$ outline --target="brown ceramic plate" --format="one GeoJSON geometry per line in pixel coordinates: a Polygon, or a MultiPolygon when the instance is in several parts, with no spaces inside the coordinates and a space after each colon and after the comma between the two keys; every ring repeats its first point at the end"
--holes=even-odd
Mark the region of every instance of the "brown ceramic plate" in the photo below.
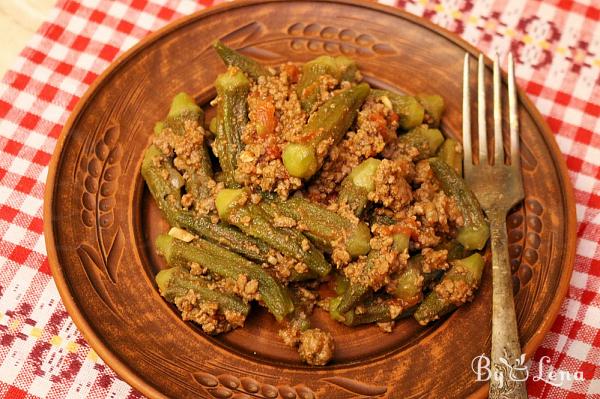
{"type": "MultiPolygon", "coordinates": [[[[295,352],[281,344],[273,318],[255,308],[245,328],[214,338],[201,334],[197,328],[186,322],[159,296],[152,277],[164,265],[154,252],[153,239],[167,227],[147,193],[139,172],[142,157],[155,121],[166,112],[172,95],[184,90],[193,93],[200,104],[214,97],[213,80],[224,68],[210,46],[216,38],[265,63],[274,65],[287,60],[306,61],[320,54],[345,54],[357,59],[369,83],[410,93],[431,92],[443,94],[448,104],[442,128],[445,133],[460,138],[461,69],[464,51],[477,55],[477,50],[453,35],[414,16],[376,4],[348,0],[340,2],[270,1],[235,2],[186,17],[151,35],[116,61],[90,88],[68,120],[52,160],[45,203],[45,237],[54,277],[68,311],[90,344],[119,375],[149,397],[258,398],[461,397],[486,395],[486,383],[477,382],[471,368],[472,358],[490,350],[491,277],[489,267],[475,301],[425,329],[410,319],[400,322],[389,335],[372,326],[351,329],[331,322],[326,315],[317,312],[314,323],[333,332],[337,345],[334,362],[324,368],[301,365],[295,352]]],[[[529,100],[521,93],[522,159],[526,196],[524,203],[508,217],[510,252],[513,267],[520,338],[527,356],[532,354],[556,317],[571,275],[575,235],[574,203],[565,167],[551,132],[529,100]]]]}

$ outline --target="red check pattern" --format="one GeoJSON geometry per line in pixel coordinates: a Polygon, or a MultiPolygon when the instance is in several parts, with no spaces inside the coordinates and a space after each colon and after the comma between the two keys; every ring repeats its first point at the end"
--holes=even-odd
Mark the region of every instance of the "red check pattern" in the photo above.
{"type": "MultiPolygon", "coordinates": [[[[112,372],[86,343],[66,313],[50,274],[42,230],[42,201],[49,160],[66,119],[85,90],[116,57],[152,31],[181,16],[211,5],[213,1],[167,0],[61,0],[0,83],[0,398],[135,398],[141,396],[112,372]]],[[[534,375],[541,367],[546,377],[550,371],[582,372],[584,381],[558,381],[553,384],[530,378],[528,385],[530,396],[537,398],[600,398],[600,164],[600,4],[594,0],[525,1],[521,0],[383,0],[386,4],[395,5],[455,32],[488,54],[499,53],[504,61],[509,50],[516,55],[519,82],[546,118],[567,161],[577,203],[578,232],[577,255],[569,291],[558,318],[530,364],[534,375]]]]}

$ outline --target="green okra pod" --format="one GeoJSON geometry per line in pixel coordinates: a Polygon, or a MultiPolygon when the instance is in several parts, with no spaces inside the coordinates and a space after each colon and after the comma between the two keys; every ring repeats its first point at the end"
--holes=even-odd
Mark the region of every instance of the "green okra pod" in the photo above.
{"type": "Polygon", "coordinates": [[[224,189],[219,192],[216,199],[217,208],[221,219],[233,224],[245,233],[262,241],[284,254],[306,264],[309,269],[320,276],[325,276],[331,271],[331,266],[325,259],[322,253],[301,233],[292,229],[274,227],[271,223],[268,215],[259,205],[251,203],[239,204],[240,199],[247,194],[243,189],[224,189]]]}
{"type": "Polygon", "coordinates": [[[360,216],[366,207],[368,202],[368,196],[375,188],[375,184],[374,180],[376,173],[381,161],[373,158],[368,158],[353,169],[349,175],[342,181],[341,189],[339,195],[338,202],[341,204],[347,204],[356,216],[360,216]]]}
{"type": "Polygon", "coordinates": [[[463,216],[464,222],[463,226],[458,229],[457,240],[468,250],[479,250],[484,247],[489,237],[489,225],[485,219],[484,214],[478,201],[474,194],[469,188],[464,180],[445,162],[437,158],[430,158],[429,163],[434,174],[441,184],[442,188],[446,194],[454,199],[463,216]]]}
{"type": "Polygon", "coordinates": [[[329,75],[340,81],[353,81],[358,70],[356,62],[349,58],[342,56],[337,57],[325,56],[321,56],[304,64],[302,68],[302,76],[297,86],[296,90],[297,94],[300,99],[302,109],[306,112],[311,112],[317,103],[321,95],[321,84],[320,80],[322,76],[329,75]]]}
{"type": "Polygon", "coordinates": [[[444,142],[440,147],[437,154],[437,157],[445,162],[454,169],[459,176],[462,176],[462,162],[463,158],[462,147],[457,141],[451,138],[447,138],[444,142]]]}
{"type": "MultiPolygon", "coordinates": [[[[186,177],[185,187],[187,193],[191,194],[195,201],[199,201],[207,198],[211,195],[211,191],[207,183],[213,178],[213,171],[209,153],[206,145],[202,144],[198,149],[199,161],[194,163],[182,162],[182,171],[186,177]]],[[[203,126],[204,113],[202,109],[196,104],[194,98],[182,91],[173,98],[168,116],[163,123],[163,127],[170,128],[173,133],[182,136],[186,135],[186,123],[191,121],[203,126]]]]}
{"type": "Polygon", "coordinates": [[[405,130],[409,130],[422,124],[425,113],[425,109],[417,99],[415,96],[403,95],[385,90],[375,89],[370,93],[374,96],[382,99],[385,105],[389,100],[389,105],[394,112],[399,116],[399,127],[405,130]]]}
{"type": "Polygon", "coordinates": [[[410,257],[407,267],[395,280],[394,284],[395,284],[394,296],[409,306],[419,303],[422,299],[422,291],[424,284],[424,278],[419,264],[413,260],[416,257],[410,257]]]}
{"type": "Polygon", "coordinates": [[[185,296],[191,289],[201,301],[218,303],[220,312],[229,311],[241,314],[245,316],[249,313],[250,307],[240,298],[232,294],[228,294],[209,288],[209,282],[202,278],[192,275],[187,271],[180,267],[173,267],[169,269],[162,270],[156,275],[155,279],[160,291],[161,295],[170,302],[173,302],[176,297],[185,296]]]}
{"type": "Polygon", "coordinates": [[[294,310],[293,302],[287,289],[278,282],[260,266],[220,246],[202,239],[196,239],[190,243],[185,242],[164,234],[157,238],[156,243],[157,251],[164,256],[168,263],[175,264],[179,261],[192,262],[198,263],[216,275],[237,280],[240,275],[244,275],[251,279],[258,281],[258,289],[261,299],[272,314],[280,321],[294,310]]]}
{"type": "Polygon", "coordinates": [[[317,109],[310,118],[301,135],[305,140],[301,142],[289,143],[284,149],[282,156],[283,162],[289,174],[295,177],[307,179],[313,176],[320,167],[330,146],[336,143],[345,135],[355,118],[361,105],[370,92],[369,84],[363,83],[339,92],[317,109]]]}
{"type": "MultiPolygon", "coordinates": [[[[333,319],[351,327],[367,324],[388,322],[410,316],[414,311],[414,307],[407,307],[393,299],[374,303],[369,303],[350,310],[344,313],[340,313],[336,310],[330,311],[330,315],[333,319]]],[[[334,302],[330,308],[336,309],[336,302],[340,298],[335,298],[331,301],[334,302]]]]}
{"type": "Polygon", "coordinates": [[[452,261],[451,266],[442,279],[426,297],[414,313],[414,317],[421,325],[425,325],[431,321],[436,319],[451,311],[469,300],[475,290],[479,287],[485,262],[480,254],[476,253],[466,258],[452,261]],[[453,287],[452,291],[446,287],[453,287]]]}
{"type": "Polygon", "coordinates": [[[245,56],[225,45],[220,41],[215,41],[213,46],[219,56],[227,66],[237,68],[250,77],[256,80],[262,76],[270,76],[271,74],[267,68],[251,58],[245,56]]]}
{"type": "Polygon", "coordinates": [[[250,87],[250,82],[242,72],[236,68],[229,68],[228,71],[218,76],[215,82],[215,86],[218,94],[217,117],[217,131],[215,139],[213,143],[213,148],[223,171],[226,185],[231,186],[235,186],[235,172],[237,165],[237,156],[243,150],[242,133],[248,121],[247,98],[250,87]]]}
{"type": "MultiPolygon", "coordinates": [[[[364,299],[368,295],[372,292],[371,288],[367,285],[354,283],[350,283],[346,291],[340,296],[340,300],[336,302],[334,308],[330,307],[330,311],[336,312],[342,314],[348,312],[364,299]]],[[[401,232],[393,234],[394,241],[392,245],[393,249],[399,252],[403,252],[408,250],[409,242],[409,236],[401,232]]],[[[376,265],[378,259],[383,255],[377,250],[371,250],[367,256],[365,271],[368,274],[376,265]]]]}
{"type": "Polygon", "coordinates": [[[200,106],[198,106],[192,96],[184,92],[180,92],[173,98],[170,107],[167,119],[172,118],[176,118],[182,116],[186,114],[193,114],[196,119],[202,124],[204,117],[204,113],[200,106]]]}
{"type": "Polygon", "coordinates": [[[371,235],[369,227],[363,222],[356,223],[318,204],[299,196],[294,196],[284,201],[276,199],[263,201],[259,204],[270,217],[285,216],[291,218],[301,224],[305,235],[317,245],[330,251],[332,247],[332,243],[341,237],[345,237],[345,248],[352,257],[365,255],[369,252],[371,235]]]}
{"type": "Polygon", "coordinates": [[[191,232],[227,248],[248,258],[262,263],[267,262],[270,254],[270,249],[268,245],[252,237],[246,235],[235,228],[221,224],[215,224],[207,217],[198,217],[193,212],[183,210],[180,205],[181,195],[180,189],[183,184],[183,179],[164,157],[156,146],[151,145],[145,152],[142,164],[141,172],[151,194],[170,225],[183,228],[191,232]]]}
{"type": "Polygon", "coordinates": [[[408,147],[415,147],[420,153],[415,157],[415,161],[425,159],[434,156],[437,150],[444,141],[444,138],[441,132],[437,129],[433,129],[429,128],[424,124],[414,128],[408,132],[399,136],[398,135],[397,143],[408,147]]]}
{"type": "MultiPolygon", "coordinates": [[[[409,258],[407,268],[398,275],[394,280],[392,284],[395,288],[393,294],[397,298],[408,304],[415,304],[421,301],[423,289],[443,273],[440,269],[427,273],[423,273],[423,264],[424,258],[420,253],[414,255],[409,258]]],[[[450,241],[436,246],[435,251],[442,250],[447,250],[447,260],[451,261],[467,257],[469,253],[464,248],[461,244],[456,241],[450,241]]]]}
{"type": "Polygon", "coordinates": [[[417,99],[421,104],[424,108],[425,112],[424,122],[428,124],[431,127],[435,128],[439,127],[442,115],[445,109],[445,105],[444,101],[442,97],[438,95],[418,95],[417,99]]]}
{"type": "Polygon", "coordinates": [[[150,145],[145,151],[141,169],[141,173],[158,205],[161,210],[172,207],[180,207],[181,193],[181,188],[185,183],[183,178],[170,162],[164,159],[163,155],[156,145],[150,145]]]}

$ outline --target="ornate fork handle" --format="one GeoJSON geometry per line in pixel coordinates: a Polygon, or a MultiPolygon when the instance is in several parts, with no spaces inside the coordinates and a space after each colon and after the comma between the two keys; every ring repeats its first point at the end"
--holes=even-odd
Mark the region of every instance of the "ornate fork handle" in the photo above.
{"type": "Polygon", "coordinates": [[[521,355],[513,296],[512,278],[508,255],[508,242],[506,224],[506,212],[502,210],[488,211],[491,230],[493,289],[491,370],[492,374],[490,382],[490,398],[527,398],[525,382],[527,376],[523,367],[521,355]]]}

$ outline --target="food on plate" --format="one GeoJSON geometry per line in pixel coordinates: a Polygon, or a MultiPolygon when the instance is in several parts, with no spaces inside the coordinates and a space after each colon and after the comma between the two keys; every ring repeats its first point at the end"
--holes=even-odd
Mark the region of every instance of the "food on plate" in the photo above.
{"type": "Polygon", "coordinates": [[[480,253],[489,238],[489,228],[476,198],[462,178],[462,150],[458,141],[443,136],[440,125],[445,103],[439,95],[406,95],[371,87],[363,81],[357,63],[346,57],[321,56],[300,66],[289,62],[276,68],[266,67],[217,41],[214,48],[227,67],[215,80],[216,96],[205,113],[214,117],[207,121],[204,110],[186,92],[176,95],[165,118],[157,123],[140,171],[154,200],[171,227],[169,231],[156,237],[156,248],[169,266],[155,277],[160,294],[180,311],[183,319],[195,322],[206,334],[220,334],[243,326],[254,304],[265,307],[280,325],[279,335],[285,343],[298,349],[301,360],[312,365],[325,365],[334,357],[335,347],[331,333],[311,326],[310,317],[316,307],[328,312],[332,319],[349,327],[375,323],[388,333],[399,318],[412,317],[423,326],[472,299],[481,281],[484,261],[480,253]]]}

